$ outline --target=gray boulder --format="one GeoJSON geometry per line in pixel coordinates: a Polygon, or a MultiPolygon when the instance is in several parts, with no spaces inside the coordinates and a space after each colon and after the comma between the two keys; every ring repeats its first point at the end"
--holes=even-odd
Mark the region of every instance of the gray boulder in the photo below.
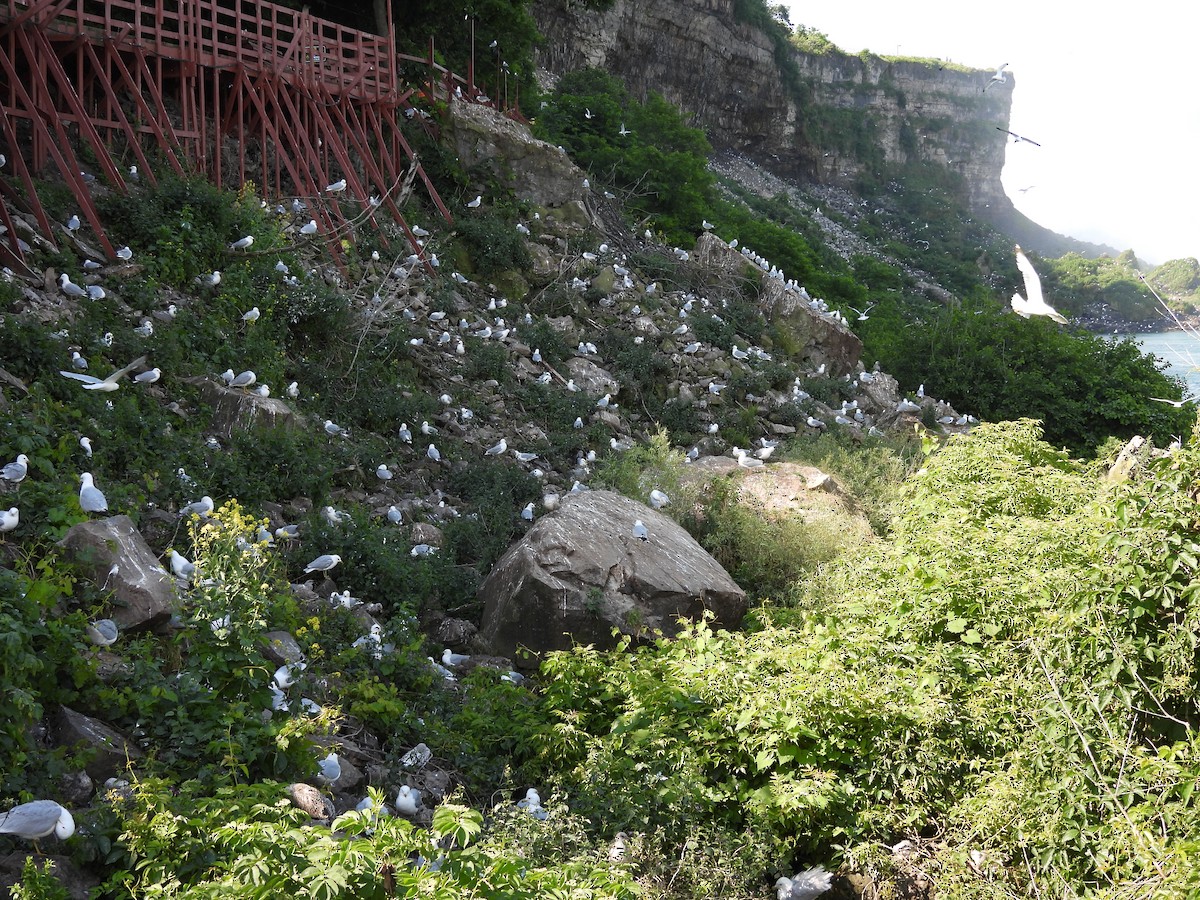
{"type": "Polygon", "coordinates": [[[229,440],[235,431],[256,428],[271,428],[279,426],[291,429],[299,427],[300,421],[296,413],[287,402],[273,397],[262,397],[252,392],[229,388],[204,378],[184,379],[199,388],[203,402],[212,408],[211,418],[213,431],[229,440]]]}
{"type": "Polygon", "coordinates": [[[173,581],[127,515],[113,517],[81,523],[73,526],[59,543],[70,560],[92,581],[102,589],[114,591],[114,603],[109,615],[123,631],[134,631],[166,625],[172,615],[176,596],[173,581]]]}
{"type": "Polygon", "coordinates": [[[607,648],[616,644],[612,629],[638,637],[653,629],[669,635],[678,631],[677,618],[696,619],[709,610],[717,626],[736,627],[746,610],[746,594],[720,565],[675,521],[638,502],[608,490],[565,494],[557,511],[543,517],[497,563],[478,592],[485,610],[479,640],[490,652],[518,659],[518,647],[537,654],[585,643],[607,648]],[[643,521],[650,539],[642,541],[632,535],[635,520],[643,521]]]}
{"type": "Polygon", "coordinates": [[[102,721],[85,715],[62,705],[56,723],[57,742],[60,746],[71,747],[83,745],[89,753],[90,759],[84,769],[93,782],[102,783],[109,778],[125,772],[131,761],[143,758],[144,754],[132,740],[102,721]]]}

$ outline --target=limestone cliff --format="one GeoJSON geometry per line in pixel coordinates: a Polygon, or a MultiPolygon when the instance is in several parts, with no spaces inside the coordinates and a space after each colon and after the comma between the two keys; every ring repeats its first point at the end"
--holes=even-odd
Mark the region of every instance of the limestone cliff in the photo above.
{"type": "Polygon", "coordinates": [[[835,184],[852,184],[860,175],[879,176],[885,163],[930,161],[962,176],[962,195],[977,212],[1011,208],[999,180],[1004,161],[1013,79],[984,91],[991,72],[833,52],[818,55],[777,48],[762,30],[737,18],[734,0],[617,0],[604,12],[584,9],[568,0],[540,0],[535,12],[546,40],[539,52],[539,64],[556,74],[591,65],[601,67],[621,77],[636,96],[655,90],[692,115],[694,124],[704,127],[715,148],[749,154],[778,174],[835,184]]]}
{"type": "Polygon", "coordinates": [[[810,54],[792,50],[780,61],[770,37],[757,27],[737,20],[734,0],[616,0],[605,12],[586,10],[568,0],[541,0],[535,10],[545,39],[538,62],[555,74],[595,65],[620,76],[636,96],[656,91],[691,114],[694,124],[705,127],[715,148],[749,154],[779,173],[828,183],[851,184],[860,174],[877,175],[881,164],[928,160],[962,176],[966,200],[977,210],[1009,204],[999,180],[1004,161],[1013,79],[983,91],[991,73],[838,53],[810,54]]]}

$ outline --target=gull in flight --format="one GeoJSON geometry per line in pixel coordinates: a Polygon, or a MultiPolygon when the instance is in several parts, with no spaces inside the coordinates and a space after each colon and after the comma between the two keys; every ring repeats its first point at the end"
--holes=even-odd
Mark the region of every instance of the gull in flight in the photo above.
{"type": "Polygon", "coordinates": [[[1184,404],[1195,401],[1196,397],[1192,395],[1189,395],[1180,400],[1176,400],[1161,398],[1151,397],[1147,399],[1165,403],[1166,403],[1176,408],[1181,408],[1184,404]]]}
{"type": "Polygon", "coordinates": [[[1043,299],[1039,275],[1018,244],[1015,248],[1017,266],[1023,276],[1028,299],[1024,298],[1018,293],[1014,293],[1011,301],[1013,310],[1019,315],[1026,318],[1035,315],[1047,316],[1060,324],[1067,324],[1067,320],[1043,299]]]}
{"type": "Polygon", "coordinates": [[[109,392],[116,391],[119,387],[119,379],[133,370],[144,365],[146,360],[144,356],[142,356],[103,379],[93,376],[78,372],[60,370],[60,375],[82,382],[84,390],[103,392],[109,392]]]}
{"type": "Polygon", "coordinates": [[[1007,83],[1006,75],[1004,71],[1007,67],[1009,63],[1005,63],[999,66],[983,89],[984,92],[993,85],[1007,83]]]}
{"type": "MultiPolygon", "coordinates": [[[[1014,139],[1014,143],[1025,142],[1033,144],[1035,146],[1041,147],[1042,145],[1038,142],[1003,128],[996,126],[997,130],[1002,131],[1010,135],[1014,139]]],[[[1023,193],[1027,188],[1022,190],[1023,193]]]]}

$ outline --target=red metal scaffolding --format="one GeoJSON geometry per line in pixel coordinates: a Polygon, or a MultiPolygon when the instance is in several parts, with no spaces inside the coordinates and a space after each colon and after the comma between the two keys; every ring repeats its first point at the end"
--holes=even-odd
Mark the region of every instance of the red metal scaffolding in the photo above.
{"type": "MultiPolygon", "coordinates": [[[[257,179],[262,195],[305,197],[324,234],[333,235],[354,212],[367,209],[374,196],[417,246],[392,193],[413,164],[432,202],[449,223],[451,216],[416,159],[403,129],[425,127],[422,117],[403,116],[418,88],[402,84],[397,66],[404,59],[428,65],[428,90],[446,96],[457,78],[429,60],[397,54],[390,19],[386,36],[366,33],[271,3],[251,0],[0,0],[0,140],[16,178],[26,187],[24,201],[8,178],[0,177],[0,193],[34,215],[45,238],[56,244],[54,231],[34,188],[33,177],[52,165],[77,196],[80,209],[110,259],[114,253],[90,196],[89,179],[100,176],[118,190],[128,190],[129,165],[152,184],[164,170],[202,173],[218,185],[257,179]],[[79,156],[86,151],[100,171],[85,175],[79,156]],[[346,191],[330,195],[324,187],[344,178],[346,191]]],[[[5,204],[0,203],[0,224],[7,226],[8,248],[19,257],[20,249],[5,204]]],[[[330,251],[341,260],[340,241],[330,238],[330,251]]]]}

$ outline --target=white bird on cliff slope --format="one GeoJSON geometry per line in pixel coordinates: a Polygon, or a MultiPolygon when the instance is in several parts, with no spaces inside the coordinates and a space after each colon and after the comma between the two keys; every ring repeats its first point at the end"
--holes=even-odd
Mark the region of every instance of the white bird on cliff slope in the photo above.
{"type": "Polygon", "coordinates": [[[1022,297],[1019,292],[1014,294],[1011,301],[1013,310],[1019,315],[1026,318],[1036,315],[1046,316],[1061,324],[1067,324],[1068,320],[1058,312],[1044,300],[1039,275],[1023,252],[1020,246],[1016,244],[1015,249],[1017,266],[1023,277],[1028,299],[1022,297]]]}

